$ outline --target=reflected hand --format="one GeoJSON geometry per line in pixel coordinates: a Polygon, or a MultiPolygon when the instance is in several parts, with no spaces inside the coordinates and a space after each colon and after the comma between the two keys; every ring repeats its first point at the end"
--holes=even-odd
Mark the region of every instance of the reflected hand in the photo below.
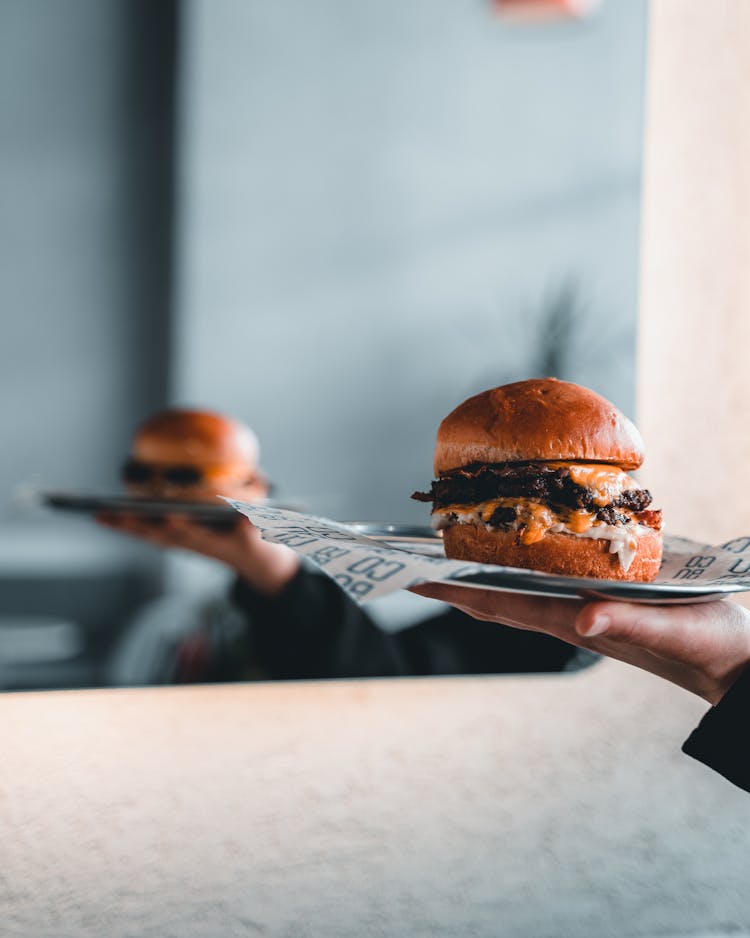
{"type": "Polygon", "coordinates": [[[715,705],[750,662],[750,612],[732,601],[673,606],[659,606],[614,602],[592,602],[549,599],[448,584],[429,583],[413,587],[413,592],[451,604],[475,618],[544,633],[649,671],[698,695],[715,705]]]}
{"type": "Polygon", "coordinates": [[[288,548],[263,541],[257,528],[239,514],[235,523],[226,529],[213,528],[190,520],[181,515],[170,515],[158,520],[130,514],[119,514],[98,515],[97,520],[104,526],[136,537],[162,548],[181,548],[218,560],[232,569],[258,591],[270,596],[280,593],[299,571],[299,561],[295,553],[288,548]]]}

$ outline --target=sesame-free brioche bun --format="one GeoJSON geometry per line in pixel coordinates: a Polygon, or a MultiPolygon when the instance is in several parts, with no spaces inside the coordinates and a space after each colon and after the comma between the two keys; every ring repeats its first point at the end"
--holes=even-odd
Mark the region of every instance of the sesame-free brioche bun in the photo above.
{"type": "Polygon", "coordinates": [[[652,496],[625,473],[643,464],[643,442],[636,428],[614,405],[586,387],[550,378],[527,380],[487,390],[468,399],[447,415],[438,428],[434,459],[435,476],[430,493],[415,492],[414,498],[433,502],[433,525],[442,532],[446,557],[458,560],[537,570],[565,576],[651,582],[658,574],[662,557],[661,511],[647,510],[652,496]]]}
{"type": "Polygon", "coordinates": [[[552,378],[526,380],[485,391],[466,400],[448,415],[439,426],[434,457],[435,476],[475,463],[491,464],[534,461],[571,461],[608,463],[626,469],[637,469],[643,462],[643,442],[638,431],[629,419],[603,397],[584,387],[552,378]]]}
{"type": "Polygon", "coordinates": [[[623,569],[616,554],[609,553],[609,542],[602,539],[582,539],[564,534],[547,533],[540,541],[527,545],[519,544],[515,531],[488,530],[484,525],[468,524],[457,524],[444,528],[443,535],[445,553],[448,558],[473,562],[532,569],[565,576],[649,582],[655,578],[660,568],[662,553],[662,537],[659,531],[648,529],[637,538],[637,551],[627,571],[623,569]]]}
{"type": "Polygon", "coordinates": [[[147,420],[136,430],[131,446],[131,457],[145,462],[164,464],[185,464],[199,467],[208,466],[243,466],[254,471],[257,466],[259,448],[256,436],[248,427],[232,419],[210,411],[179,409],[171,409],[158,413],[147,420]]]}
{"type": "Polygon", "coordinates": [[[154,415],[137,428],[132,441],[124,478],[128,491],[141,496],[192,501],[214,500],[218,495],[249,499],[264,499],[268,493],[268,484],[258,470],[259,448],[257,438],[250,428],[239,422],[215,412],[189,409],[169,409],[154,415]],[[168,475],[176,469],[181,470],[196,470],[196,478],[179,480],[168,475]],[[147,473],[142,479],[127,476],[128,465],[134,464],[147,473]]]}

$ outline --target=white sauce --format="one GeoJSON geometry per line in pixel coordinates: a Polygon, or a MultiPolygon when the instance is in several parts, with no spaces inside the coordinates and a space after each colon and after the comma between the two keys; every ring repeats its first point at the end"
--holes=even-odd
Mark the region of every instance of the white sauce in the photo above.
{"type": "Polygon", "coordinates": [[[450,512],[434,511],[431,517],[431,526],[436,530],[440,530],[455,523],[468,524],[476,523],[477,524],[482,523],[479,511],[475,510],[460,511],[452,510],[450,512]],[[449,520],[449,516],[455,520],[449,520]]]}
{"type": "Polygon", "coordinates": [[[615,526],[596,522],[586,532],[573,532],[561,523],[554,524],[549,530],[553,533],[561,533],[575,537],[587,539],[601,539],[610,541],[609,552],[617,555],[621,566],[625,572],[627,572],[635,556],[638,546],[638,538],[648,533],[649,529],[644,526],[636,524],[619,525],[615,526]]]}

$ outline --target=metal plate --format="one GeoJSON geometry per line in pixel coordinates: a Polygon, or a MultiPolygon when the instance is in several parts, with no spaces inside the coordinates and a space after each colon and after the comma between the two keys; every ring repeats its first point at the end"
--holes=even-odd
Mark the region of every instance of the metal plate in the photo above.
{"type": "Polygon", "coordinates": [[[352,529],[357,533],[380,541],[391,542],[396,546],[420,543],[421,544],[432,544],[438,547],[442,544],[442,539],[435,530],[428,526],[375,522],[342,522],[347,527],[352,529]]]}
{"type": "MultiPolygon", "coordinates": [[[[489,588],[501,591],[557,598],[582,599],[606,599],[653,604],[682,604],[713,601],[738,592],[746,592],[747,588],[737,583],[699,584],[650,583],[566,577],[520,568],[497,566],[496,571],[457,578],[454,583],[469,588],[489,588]]],[[[432,528],[423,526],[396,524],[355,522],[346,524],[360,534],[401,549],[422,553],[431,546],[430,552],[442,551],[442,539],[432,528]]]]}
{"type": "Polygon", "coordinates": [[[460,578],[456,582],[468,588],[489,588],[503,591],[558,598],[612,600],[652,604],[685,604],[712,601],[723,598],[732,593],[746,591],[745,587],[730,583],[706,585],[681,586],[669,583],[598,580],[593,578],[577,578],[558,576],[518,568],[498,567],[496,573],[485,573],[460,578]]]}

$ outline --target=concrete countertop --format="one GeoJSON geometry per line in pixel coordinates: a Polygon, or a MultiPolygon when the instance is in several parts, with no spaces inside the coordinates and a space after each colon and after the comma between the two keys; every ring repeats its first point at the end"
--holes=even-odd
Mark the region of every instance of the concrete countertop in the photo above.
{"type": "Polygon", "coordinates": [[[649,936],[750,933],[750,797],[679,751],[679,746],[706,707],[683,691],[616,662],[604,662],[582,673],[560,676],[406,679],[14,694],[0,697],[0,935],[11,936],[271,936],[649,936]]]}

